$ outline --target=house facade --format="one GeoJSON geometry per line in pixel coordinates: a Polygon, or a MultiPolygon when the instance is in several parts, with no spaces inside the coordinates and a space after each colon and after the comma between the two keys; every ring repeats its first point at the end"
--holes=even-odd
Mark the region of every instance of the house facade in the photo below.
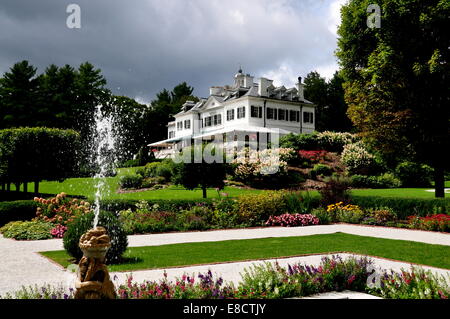
{"type": "MultiPolygon", "coordinates": [[[[168,124],[168,135],[166,140],[150,144],[150,148],[158,150],[155,155],[161,158],[170,156],[187,146],[191,145],[198,140],[213,140],[222,135],[230,142],[229,136],[243,136],[248,141],[252,140],[258,142],[262,137],[270,143],[272,135],[282,136],[291,133],[312,133],[315,129],[315,105],[304,98],[304,87],[301,77],[295,87],[287,88],[283,86],[275,87],[272,80],[261,78],[254,82],[254,77],[239,70],[235,76],[233,85],[215,86],[210,88],[210,96],[197,102],[187,101],[182,107],[182,111],[174,116],[174,120],[168,124]]],[[[231,141],[236,142],[236,137],[231,141]]]]}

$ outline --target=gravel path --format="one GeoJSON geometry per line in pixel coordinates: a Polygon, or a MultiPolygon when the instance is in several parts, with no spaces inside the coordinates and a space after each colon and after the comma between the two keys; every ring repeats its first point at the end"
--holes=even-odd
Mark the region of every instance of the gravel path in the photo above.
{"type": "MultiPolygon", "coordinates": [[[[227,240],[278,237],[305,236],[319,234],[329,234],[339,232],[357,235],[391,239],[407,240],[433,244],[450,245],[450,234],[445,234],[402,229],[360,226],[354,225],[339,224],[290,228],[271,228],[224,230],[200,232],[177,233],[129,236],[129,246],[133,247],[159,245],[192,242],[219,241],[227,240]]],[[[62,240],[30,241],[26,242],[7,239],[0,236],[0,252],[2,263],[0,263],[0,295],[19,289],[21,286],[50,284],[57,285],[71,286],[73,282],[73,275],[37,253],[41,251],[63,250],[62,240]]],[[[184,273],[193,273],[204,272],[210,269],[214,272],[221,275],[225,280],[236,282],[240,279],[239,273],[254,262],[242,262],[180,268],[168,270],[169,277],[173,278],[184,273]]],[[[135,271],[132,276],[138,281],[159,279],[162,275],[162,270],[135,271]]],[[[280,264],[300,262],[313,265],[319,263],[322,256],[310,256],[290,258],[280,260],[280,264]]],[[[409,268],[408,264],[376,258],[374,263],[384,269],[392,269],[409,268]]],[[[118,283],[123,283],[127,273],[117,273],[118,283]]],[[[450,271],[426,267],[440,274],[450,273],[450,271]]],[[[344,258],[348,254],[342,254],[344,258]]]]}

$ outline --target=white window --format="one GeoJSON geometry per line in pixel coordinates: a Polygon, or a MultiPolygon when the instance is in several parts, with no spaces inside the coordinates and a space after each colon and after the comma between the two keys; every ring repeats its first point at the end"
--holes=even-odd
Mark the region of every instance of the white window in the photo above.
{"type": "Polygon", "coordinates": [[[179,122],[177,122],[177,130],[179,131],[183,129],[183,122],[181,121],[179,122]]]}
{"type": "Polygon", "coordinates": [[[208,117],[207,117],[204,119],[205,123],[205,125],[203,126],[207,127],[211,127],[212,125],[212,117],[210,116],[208,117]]]}
{"type": "Polygon", "coordinates": [[[287,121],[288,121],[288,110],[282,109],[278,109],[278,120],[287,121]]]}
{"type": "Polygon", "coordinates": [[[235,116],[235,110],[233,109],[229,110],[227,110],[227,121],[231,121],[234,120],[235,116]]]}
{"type": "Polygon", "coordinates": [[[298,122],[298,114],[299,112],[294,110],[290,110],[289,113],[289,117],[291,122],[298,122]]]}
{"type": "Polygon", "coordinates": [[[237,109],[237,119],[245,118],[246,114],[245,107],[241,107],[237,109]]]}
{"type": "Polygon", "coordinates": [[[313,124],[314,122],[314,113],[310,112],[303,112],[303,121],[304,123],[308,123],[313,124]]]}
{"type": "Polygon", "coordinates": [[[262,107],[258,106],[251,106],[251,117],[254,118],[262,118],[262,107]]]}
{"type": "Polygon", "coordinates": [[[185,120],[184,123],[184,128],[186,129],[190,129],[191,127],[191,121],[189,120],[185,120]]]}
{"type": "Polygon", "coordinates": [[[278,110],[273,108],[267,108],[267,116],[266,114],[267,119],[276,120],[278,119],[278,110]]]}
{"type": "Polygon", "coordinates": [[[214,115],[213,119],[214,121],[214,126],[221,125],[222,121],[222,119],[221,114],[217,114],[219,115],[214,115]]]}

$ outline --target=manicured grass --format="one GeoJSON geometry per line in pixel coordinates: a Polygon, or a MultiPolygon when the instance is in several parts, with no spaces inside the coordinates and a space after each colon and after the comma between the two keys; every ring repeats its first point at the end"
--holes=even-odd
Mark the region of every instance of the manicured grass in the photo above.
{"type": "MultiPolygon", "coordinates": [[[[149,191],[118,194],[116,192],[119,187],[119,182],[120,176],[134,172],[138,168],[120,168],[117,175],[118,176],[106,178],[105,192],[102,199],[130,199],[141,200],[160,199],[164,200],[175,199],[181,200],[202,199],[202,190],[198,189],[191,191],[179,186],[173,186],[163,189],[149,191]]],[[[62,182],[50,181],[45,181],[40,183],[39,192],[47,194],[57,194],[63,192],[72,195],[84,196],[90,199],[94,198],[96,182],[93,178],[72,178],[62,182]]],[[[246,194],[262,192],[259,190],[242,189],[234,187],[226,187],[220,193],[226,193],[231,197],[235,197],[246,194]]],[[[208,198],[219,198],[219,193],[214,189],[208,189],[207,194],[208,198]]],[[[27,189],[32,190],[34,186],[30,182],[27,189]]],[[[12,190],[15,190],[14,186],[12,184],[12,190]]]]}
{"type": "MultiPolygon", "coordinates": [[[[426,192],[434,187],[430,187],[428,188],[408,188],[386,189],[356,189],[351,191],[352,194],[358,196],[373,196],[390,197],[413,198],[431,198],[429,199],[435,198],[434,192],[426,192]]],[[[446,198],[450,196],[447,192],[446,198]]]]}
{"type": "MultiPolygon", "coordinates": [[[[344,251],[393,259],[408,262],[450,269],[450,246],[433,245],[408,241],[394,240],[359,236],[341,233],[295,237],[270,238],[213,242],[189,243],[143,247],[133,247],[128,249],[124,256],[127,261],[121,264],[109,266],[111,271],[128,271],[185,266],[189,265],[273,258],[310,254],[340,252],[344,251]]],[[[70,264],[69,257],[64,250],[54,252],[46,252],[40,253],[66,267],[70,264]]]]}

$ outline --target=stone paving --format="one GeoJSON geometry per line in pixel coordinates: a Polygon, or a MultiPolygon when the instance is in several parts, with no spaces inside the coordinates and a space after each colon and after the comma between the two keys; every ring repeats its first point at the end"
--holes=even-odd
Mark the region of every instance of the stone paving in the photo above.
{"type": "MultiPolygon", "coordinates": [[[[216,231],[158,234],[129,236],[129,247],[150,246],[179,243],[217,241],[240,239],[303,236],[319,234],[329,234],[339,232],[363,236],[414,241],[432,244],[450,245],[450,235],[446,234],[411,230],[362,226],[342,224],[328,225],[288,228],[271,228],[220,230],[216,231]]],[[[26,242],[7,239],[0,237],[0,251],[2,263],[0,265],[0,295],[18,289],[22,286],[47,284],[68,286],[72,286],[74,275],[37,253],[41,251],[63,250],[62,240],[30,241],[26,242]]],[[[211,271],[220,275],[227,281],[239,282],[241,272],[256,261],[250,261],[168,269],[169,279],[181,276],[184,273],[194,273],[211,271]]],[[[137,281],[161,279],[164,270],[144,270],[133,272],[133,278],[137,281]]],[[[313,255],[278,260],[281,265],[300,262],[306,264],[315,265],[320,262],[322,255],[313,255]]],[[[403,268],[409,268],[409,264],[387,260],[379,258],[374,258],[375,265],[385,269],[399,270],[403,268]]],[[[117,276],[116,283],[123,283],[128,273],[112,273],[117,276]]],[[[429,267],[424,267],[440,274],[450,274],[450,270],[445,270],[429,267]]],[[[348,254],[340,254],[344,257],[348,257],[348,254]]]]}

